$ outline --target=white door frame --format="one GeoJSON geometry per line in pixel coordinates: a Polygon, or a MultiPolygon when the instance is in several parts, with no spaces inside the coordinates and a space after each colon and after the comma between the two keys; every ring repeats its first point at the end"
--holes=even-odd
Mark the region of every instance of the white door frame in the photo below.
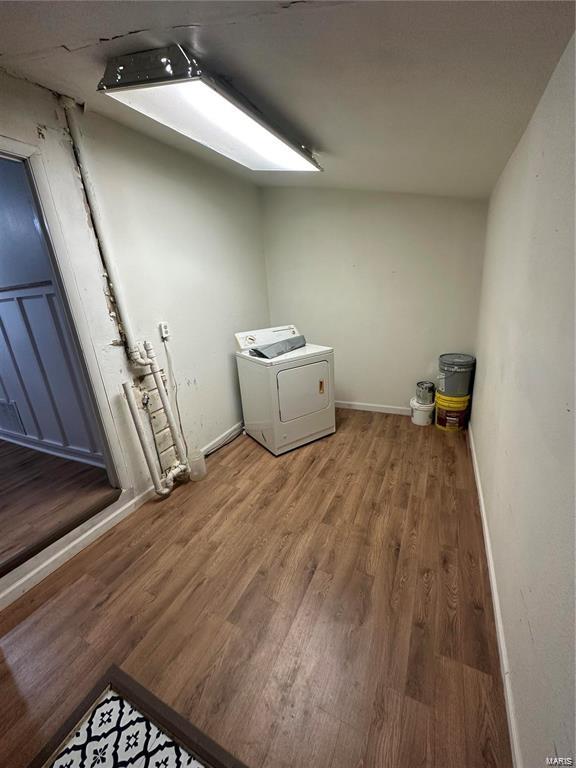
{"type": "MultiPolygon", "coordinates": [[[[116,425],[111,413],[109,398],[103,382],[101,367],[95,351],[89,322],[84,311],[82,299],[70,255],[67,240],[63,231],[63,222],[56,209],[42,151],[48,148],[27,144],[15,138],[0,135],[0,154],[24,160],[30,169],[36,194],[45,223],[50,244],[55,273],[66,305],[66,309],[73,324],[73,331],[78,336],[79,347],[78,351],[83,362],[96,412],[105,443],[104,448],[107,467],[112,483],[123,489],[129,489],[132,484],[116,425]]],[[[116,341],[120,343],[118,333],[116,341]]]]}
{"type": "Polygon", "coordinates": [[[55,269],[79,345],[110,456],[122,493],[116,502],[35,556],[0,579],[0,609],[12,602],[154,495],[137,440],[134,435],[122,390],[122,383],[133,376],[107,299],[103,265],[63,109],[57,98],[50,91],[0,72],[0,92],[2,99],[0,114],[0,152],[28,161],[51,243],[55,269]]]}

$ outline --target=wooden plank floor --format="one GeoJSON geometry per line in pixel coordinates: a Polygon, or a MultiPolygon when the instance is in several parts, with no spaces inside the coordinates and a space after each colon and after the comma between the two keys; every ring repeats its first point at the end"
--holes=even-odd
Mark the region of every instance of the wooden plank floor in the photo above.
{"type": "Polygon", "coordinates": [[[181,487],[167,500],[147,504],[1,614],[0,766],[24,767],[112,662],[117,664],[252,768],[511,767],[511,761],[491,601],[476,493],[465,437],[413,426],[407,417],[340,411],[337,434],[276,459],[249,438],[242,436],[210,458],[207,479],[181,487]]]}
{"type": "Polygon", "coordinates": [[[0,440],[0,575],[8,571],[110,504],[118,498],[120,491],[111,487],[104,469],[47,454],[0,440]]]}

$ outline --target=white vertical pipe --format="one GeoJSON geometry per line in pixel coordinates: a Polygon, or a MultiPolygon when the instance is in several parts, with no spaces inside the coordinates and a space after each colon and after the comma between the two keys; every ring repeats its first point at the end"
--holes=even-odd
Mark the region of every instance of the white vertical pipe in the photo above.
{"type": "MultiPolygon", "coordinates": [[[[89,169],[89,164],[85,160],[85,155],[81,133],[77,118],[78,105],[68,99],[63,99],[68,125],[77,157],[81,177],[91,212],[95,231],[99,244],[102,258],[113,292],[118,316],[126,340],[127,352],[130,361],[139,366],[149,366],[158,390],[176,450],[178,460],[181,466],[180,474],[189,474],[189,464],[184,443],[174,416],[152,345],[149,341],[144,343],[146,355],[142,355],[141,349],[134,333],[126,307],[126,301],[115,260],[111,256],[111,247],[106,234],[106,229],[102,224],[102,216],[89,169]]],[[[155,459],[150,453],[151,463],[146,452],[149,446],[144,434],[131,388],[123,385],[141,442],[155,487],[161,487],[163,495],[169,492],[160,482],[155,459]],[[132,412],[132,404],[136,409],[136,413],[132,412]]]]}
{"type": "Polygon", "coordinates": [[[162,496],[166,496],[170,493],[170,489],[165,487],[161,481],[156,463],[156,459],[152,452],[151,448],[141,422],[137,404],[134,396],[133,385],[129,382],[123,382],[123,388],[142,449],[154,486],[156,493],[162,496]]]}
{"type": "Polygon", "coordinates": [[[86,162],[85,152],[80,128],[77,118],[78,104],[68,99],[63,99],[67,121],[77,158],[82,181],[91,212],[95,233],[98,241],[103,262],[113,291],[115,303],[118,315],[126,341],[129,357],[138,363],[140,356],[136,338],[126,308],[126,301],[115,260],[111,256],[112,250],[106,232],[106,228],[102,224],[102,214],[94,188],[88,162],[86,162]]]}

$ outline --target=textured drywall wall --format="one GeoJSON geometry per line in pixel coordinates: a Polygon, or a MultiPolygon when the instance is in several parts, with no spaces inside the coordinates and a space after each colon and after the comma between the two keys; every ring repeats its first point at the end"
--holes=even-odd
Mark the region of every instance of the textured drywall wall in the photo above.
{"type": "Polygon", "coordinates": [[[258,191],[254,186],[94,113],[85,113],[80,118],[81,140],[112,258],[117,263],[126,296],[128,310],[138,337],[153,341],[162,365],[168,367],[158,328],[159,321],[169,322],[170,334],[169,342],[185,436],[190,446],[204,447],[242,420],[234,352],[236,331],[268,325],[268,306],[264,259],[261,246],[261,215],[258,191]]]}
{"type": "Polygon", "coordinates": [[[523,137],[509,161],[492,195],[489,213],[477,350],[478,362],[472,423],[509,663],[508,675],[522,766],[543,766],[546,756],[574,755],[574,112],[574,45],[573,40],[557,67],[523,137]]]}
{"type": "Polygon", "coordinates": [[[418,380],[436,376],[438,354],[451,351],[474,352],[483,253],[486,205],[481,202],[436,197],[335,190],[277,189],[264,191],[264,222],[271,316],[273,324],[295,323],[311,342],[335,346],[336,400],[401,408],[407,407],[418,380]]]}

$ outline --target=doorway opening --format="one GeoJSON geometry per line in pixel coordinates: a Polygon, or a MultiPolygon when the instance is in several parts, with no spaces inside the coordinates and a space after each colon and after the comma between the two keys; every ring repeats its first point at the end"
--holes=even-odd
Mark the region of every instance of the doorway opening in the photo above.
{"type": "Polygon", "coordinates": [[[15,568],[115,501],[120,492],[87,373],[66,300],[30,167],[25,159],[0,153],[0,577],[15,568]]]}

